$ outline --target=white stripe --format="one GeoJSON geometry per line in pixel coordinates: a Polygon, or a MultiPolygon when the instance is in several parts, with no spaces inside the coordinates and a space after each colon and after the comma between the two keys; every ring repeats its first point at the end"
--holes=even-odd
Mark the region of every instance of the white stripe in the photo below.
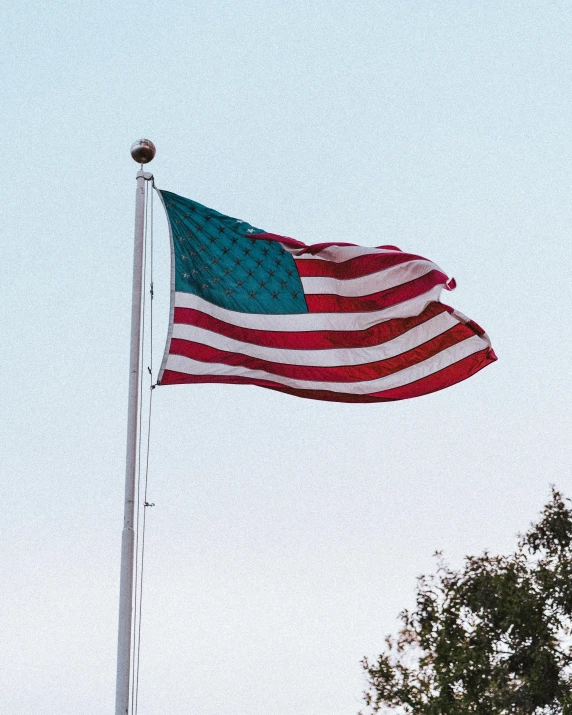
{"type": "Polygon", "coordinates": [[[355,348],[339,348],[306,350],[274,348],[245,342],[233,339],[212,331],[186,324],[174,324],[173,337],[206,345],[216,349],[244,355],[275,363],[321,367],[328,367],[366,364],[390,358],[419,346],[460,323],[450,313],[444,312],[396,338],[375,346],[355,348]]]}
{"type": "Polygon", "coordinates": [[[444,350],[426,360],[387,376],[373,380],[348,383],[304,380],[285,377],[260,370],[253,370],[245,367],[195,361],[186,357],[172,354],[168,357],[166,369],[185,374],[201,376],[239,376],[252,379],[267,380],[297,389],[324,390],[348,394],[365,395],[407,385],[437,372],[479,351],[489,347],[488,343],[475,334],[467,339],[444,350]]]}
{"type": "Polygon", "coordinates": [[[321,249],[318,253],[314,254],[309,252],[301,253],[307,250],[306,248],[295,248],[282,244],[283,248],[289,252],[296,260],[326,260],[336,263],[340,263],[363,255],[378,254],[396,254],[403,255],[401,251],[396,251],[392,249],[380,249],[372,247],[354,246],[332,246],[321,249]]]}
{"type": "Polygon", "coordinates": [[[334,294],[349,297],[356,297],[369,295],[407,283],[434,270],[439,270],[437,266],[431,262],[424,259],[420,259],[401,264],[367,275],[351,279],[340,279],[332,277],[301,277],[301,281],[306,294],[334,294]]]}
{"type": "Polygon", "coordinates": [[[392,319],[418,316],[430,302],[438,300],[443,287],[438,285],[421,295],[388,308],[376,311],[351,313],[318,313],[272,314],[247,313],[229,310],[215,305],[204,299],[191,293],[183,292],[175,292],[175,307],[196,309],[223,321],[240,327],[278,332],[289,331],[350,330],[365,330],[377,324],[392,319]]]}

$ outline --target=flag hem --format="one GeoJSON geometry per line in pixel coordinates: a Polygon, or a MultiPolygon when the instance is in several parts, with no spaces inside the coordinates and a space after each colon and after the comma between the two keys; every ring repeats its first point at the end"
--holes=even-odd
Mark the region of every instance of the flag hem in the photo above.
{"type": "Polygon", "coordinates": [[[170,276],[170,299],[169,322],[165,348],[159,372],[157,378],[157,385],[161,385],[161,381],[164,373],[169,355],[174,325],[175,299],[175,267],[174,244],[171,222],[169,216],[161,190],[154,186],[155,189],[160,198],[166,216],[169,231],[170,249],[170,261],[171,265],[170,276]]]}

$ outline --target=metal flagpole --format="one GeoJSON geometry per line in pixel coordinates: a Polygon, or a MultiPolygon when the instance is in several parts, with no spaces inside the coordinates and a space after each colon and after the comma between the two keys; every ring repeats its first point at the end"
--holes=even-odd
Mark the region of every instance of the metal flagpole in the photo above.
{"type": "Polygon", "coordinates": [[[115,715],[128,715],[130,690],[133,604],[133,590],[135,550],[134,545],[135,495],[136,481],[139,391],[141,323],[142,303],[142,279],[145,215],[145,182],[153,179],[152,174],[143,171],[143,165],[151,161],[155,155],[155,146],[148,140],[142,139],[132,144],[131,153],[134,160],[142,165],[137,175],[134,244],[130,357],[125,487],[124,522],[122,537],[118,637],[116,692],[116,706],[115,715]]]}

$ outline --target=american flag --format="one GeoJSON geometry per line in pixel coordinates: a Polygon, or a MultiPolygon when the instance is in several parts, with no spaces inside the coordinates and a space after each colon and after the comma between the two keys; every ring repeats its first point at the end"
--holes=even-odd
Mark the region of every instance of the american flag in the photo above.
{"type": "Polygon", "coordinates": [[[187,383],[224,383],[256,385],[307,398],[348,402],[376,402],[410,398],[439,390],[467,378],[496,359],[487,335],[476,323],[438,301],[443,288],[451,290],[455,284],[431,261],[387,245],[375,248],[342,243],[309,245],[264,231],[172,193],[160,191],[169,219],[172,247],[172,289],[170,324],[165,354],[158,379],[160,385],[187,383]]]}

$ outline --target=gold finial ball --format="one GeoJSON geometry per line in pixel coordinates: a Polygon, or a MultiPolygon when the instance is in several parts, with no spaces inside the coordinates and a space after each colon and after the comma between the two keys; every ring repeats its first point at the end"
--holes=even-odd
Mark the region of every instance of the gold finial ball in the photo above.
{"type": "Polygon", "coordinates": [[[140,139],[133,144],[130,151],[132,157],[137,163],[144,164],[149,163],[154,158],[156,151],[154,144],[150,140],[144,139],[140,139]]]}

